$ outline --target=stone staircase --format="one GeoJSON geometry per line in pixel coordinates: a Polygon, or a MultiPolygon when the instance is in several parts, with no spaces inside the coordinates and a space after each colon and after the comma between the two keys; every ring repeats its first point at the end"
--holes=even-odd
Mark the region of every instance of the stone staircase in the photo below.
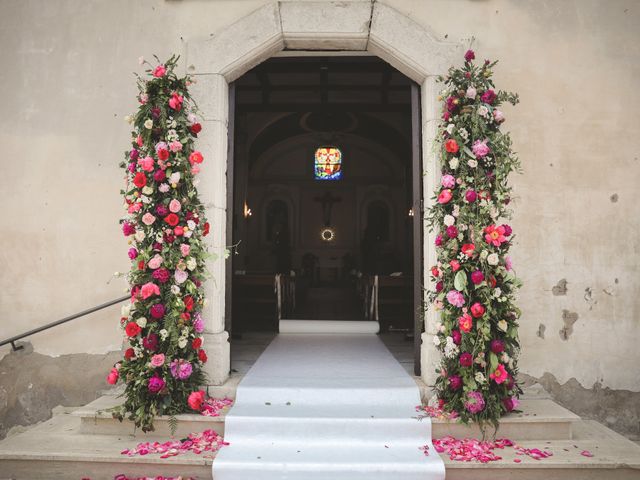
{"type": "MultiPolygon", "coordinates": [[[[59,413],[49,420],[0,442],[0,479],[56,480],[89,478],[93,480],[111,479],[118,474],[133,476],[190,476],[200,479],[211,479],[213,455],[198,455],[191,453],[165,459],[152,455],[129,457],[121,454],[122,449],[134,447],[139,441],[168,441],[170,431],[167,417],[156,418],[156,432],[146,434],[135,430],[130,421],[121,423],[110,416],[105,410],[118,404],[118,398],[112,392],[83,407],[69,413],[59,413]]],[[[516,455],[513,449],[498,450],[502,460],[486,464],[457,462],[444,458],[448,480],[542,479],[548,480],[563,479],[593,479],[622,480],[640,478],[640,447],[596,422],[584,420],[547,398],[531,395],[524,398],[521,405],[522,413],[509,415],[503,419],[498,436],[512,439],[525,448],[551,449],[553,457],[541,460],[516,455]],[[592,452],[594,457],[585,457],[579,453],[584,450],[592,452]]],[[[205,417],[198,415],[180,415],[175,438],[182,438],[189,433],[212,429],[224,435],[224,417],[205,417]]],[[[435,419],[433,423],[433,437],[438,438],[448,435],[479,438],[480,433],[477,427],[435,419]]],[[[233,376],[224,386],[209,388],[212,396],[233,398],[240,376],[233,376]]],[[[420,388],[426,393],[426,386],[420,388]]]]}

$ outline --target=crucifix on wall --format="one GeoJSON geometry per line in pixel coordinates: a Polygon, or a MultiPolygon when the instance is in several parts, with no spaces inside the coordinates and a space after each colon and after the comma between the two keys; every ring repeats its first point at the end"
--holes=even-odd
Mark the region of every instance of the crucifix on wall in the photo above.
{"type": "Polygon", "coordinates": [[[331,216],[333,204],[341,201],[341,198],[333,196],[330,192],[326,192],[323,196],[315,197],[314,201],[321,203],[322,210],[323,214],[323,219],[325,226],[331,226],[331,216]]]}

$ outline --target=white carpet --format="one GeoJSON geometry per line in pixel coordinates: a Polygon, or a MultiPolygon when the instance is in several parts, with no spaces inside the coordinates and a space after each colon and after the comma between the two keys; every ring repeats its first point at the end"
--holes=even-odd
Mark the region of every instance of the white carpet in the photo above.
{"type": "Polygon", "coordinates": [[[417,421],[415,408],[420,402],[419,391],[415,383],[375,334],[279,334],[239,384],[235,403],[225,419],[225,440],[231,444],[221,449],[213,463],[214,480],[444,480],[444,465],[430,444],[431,455],[426,457],[418,447],[431,443],[431,424],[429,420],[417,421]]]}

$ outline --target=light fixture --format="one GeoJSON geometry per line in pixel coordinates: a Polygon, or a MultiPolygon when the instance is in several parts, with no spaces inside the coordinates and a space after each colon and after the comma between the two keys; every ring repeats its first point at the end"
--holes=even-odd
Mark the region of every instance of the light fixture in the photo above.
{"type": "Polygon", "coordinates": [[[245,200],[244,205],[244,212],[243,212],[245,219],[251,217],[252,215],[252,210],[250,209],[245,200]]]}
{"type": "Polygon", "coordinates": [[[320,235],[322,240],[326,242],[331,242],[335,240],[336,233],[334,229],[330,227],[326,227],[321,230],[320,235]]]}
{"type": "Polygon", "coordinates": [[[413,217],[414,215],[414,213],[413,208],[410,208],[408,214],[409,217],[413,217]]]}

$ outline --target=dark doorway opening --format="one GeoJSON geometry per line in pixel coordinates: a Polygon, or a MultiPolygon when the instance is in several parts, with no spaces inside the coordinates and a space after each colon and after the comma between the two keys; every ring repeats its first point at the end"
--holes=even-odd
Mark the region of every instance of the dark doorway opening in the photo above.
{"type": "Polygon", "coordinates": [[[418,294],[421,290],[421,243],[414,214],[419,215],[420,184],[419,107],[418,86],[377,56],[275,57],[249,71],[231,85],[229,206],[228,236],[237,247],[230,264],[227,287],[227,327],[235,338],[248,331],[277,331],[279,319],[354,320],[379,320],[382,331],[401,330],[411,337],[416,333],[418,294]]]}

